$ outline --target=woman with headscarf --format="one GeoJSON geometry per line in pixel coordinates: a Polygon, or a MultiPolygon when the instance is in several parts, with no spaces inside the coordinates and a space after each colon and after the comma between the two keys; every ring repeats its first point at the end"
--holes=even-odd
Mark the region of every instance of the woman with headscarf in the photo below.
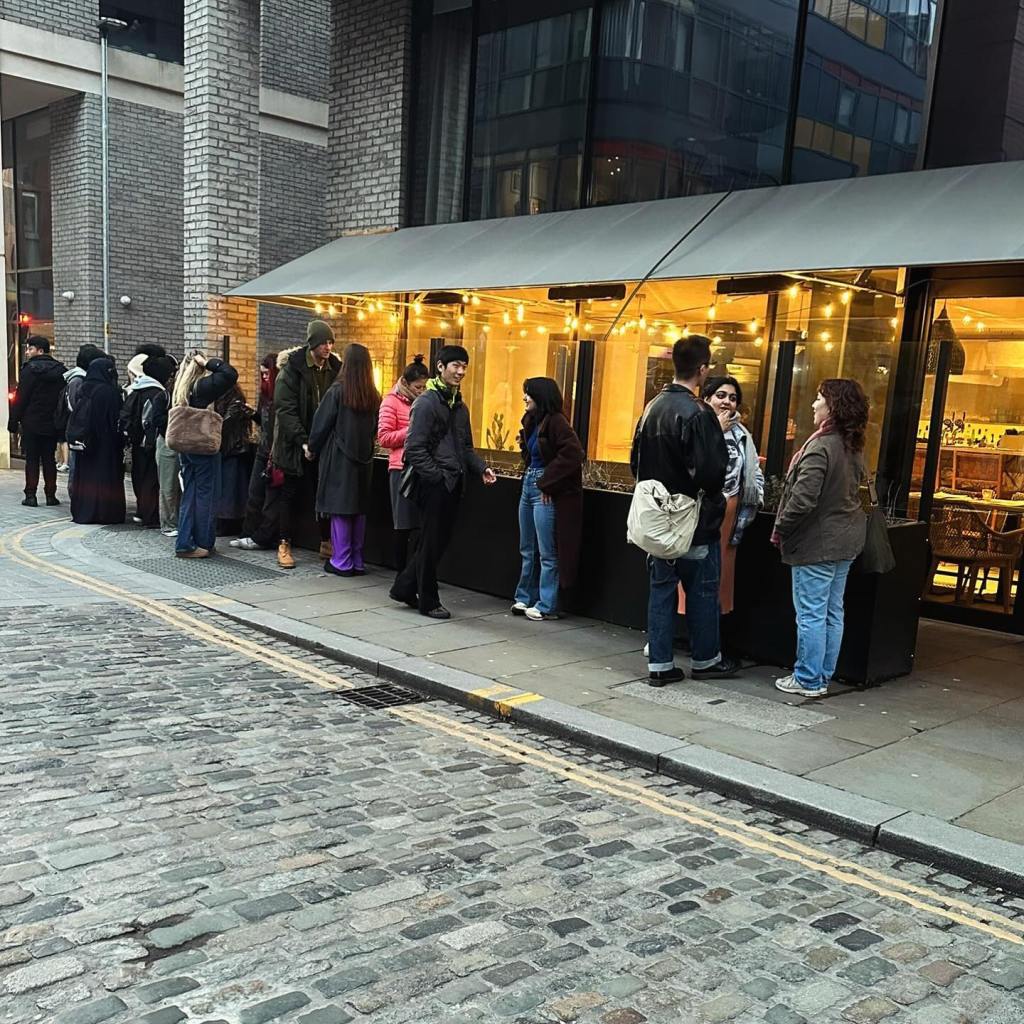
{"type": "Polygon", "coordinates": [[[144,411],[165,388],[149,371],[149,362],[166,357],[152,356],[145,352],[139,352],[127,365],[129,383],[119,417],[121,433],[131,453],[131,482],[136,501],[136,512],[132,517],[132,521],[151,529],[160,525],[160,485],[155,446],[147,444],[143,420],[144,411]]]}
{"type": "Polygon", "coordinates": [[[75,484],[71,496],[72,521],[82,524],[111,524],[124,522],[126,509],[124,482],[124,449],[119,420],[122,401],[114,363],[109,357],[104,356],[91,360],[68,424],[68,440],[75,453],[75,484]]]}

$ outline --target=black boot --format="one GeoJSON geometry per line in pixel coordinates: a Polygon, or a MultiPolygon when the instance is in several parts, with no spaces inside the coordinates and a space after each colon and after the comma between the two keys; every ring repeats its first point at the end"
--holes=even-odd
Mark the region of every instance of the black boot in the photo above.
{"type": "Polygon", "coordinates": [[[38,502],[35,494],[27,494],[21,503],[25,507],[38,507],[38,502]]]}

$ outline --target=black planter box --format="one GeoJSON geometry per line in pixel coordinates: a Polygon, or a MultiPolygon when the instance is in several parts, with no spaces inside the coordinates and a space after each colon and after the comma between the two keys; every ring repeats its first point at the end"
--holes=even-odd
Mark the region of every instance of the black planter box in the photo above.
{"type": "MultiPolygon", "coordinates": [[[[858,685],[873,684],[911,672],[920,610],[920,597],[927,568],[927,525],[909,522],[890,527],[889,533],[897,561],[896,570],[881,577],[851,572],[846,594],[846,631],[838,669],[839,678],[858,685]]],[[[579,581],[566,610],[607,622],[640,630],[647,626],[647,577],[644,553],[626,542],[625,526],[630,494],[589,489],[584,496],[583,546],[579,581]]],[[[749,526],[737,557],[736,610],[723,619],[723,640],[728,648],[760,663],[791,667],[795,650],[795,622],[790,589],[790,573],[769,541],[774,517],[763,513],[749,526]]],[[[439,569],[442,582],[512,600],[520,568],[517,513],[521,482],[502,476],[492,488],[473,480],[466,489],[452,543],[439,569]]],[[[379,459],[375,463],[373,508],[367,528],[366,555],[369,562],[393,567],[391,518],[386,463],[379,459]]],[[[311,517],[301,534],[303,546],[315,548],[320,538],[311,517]]]]}
{"type": "MultiPolygon", "coordinates": [[[[885,575],[860,573],[856,562],[851,572],[845,594],[846,624],[837,672],[838,679],[858,685],[873,685],[912,671],[922,593],[928,562],[928,525],[910,521],[889,526],[889,537],[896,559],[896,569],[885,575]]],[[[723,620],[725,641],[731,649],[763,663],[789,667],[793,662],[796,640],[795,615],[792,604],[790,571],[770,542],[774,518],[762,513],[748,528],[737,557],[736,602],[735,612],[723,620]]]]}

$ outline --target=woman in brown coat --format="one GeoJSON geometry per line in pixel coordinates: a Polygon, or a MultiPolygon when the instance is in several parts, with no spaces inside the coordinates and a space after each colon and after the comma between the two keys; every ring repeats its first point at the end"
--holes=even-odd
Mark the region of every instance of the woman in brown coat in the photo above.
{"type": "Polygon", "coordinates": [[[579,439],[564,415],[562,394],[552,378],[538,377],[524,381],[524,402],[526,410],[519,439],[525,465],[522,493],[519,508],[520,546],[522,570],[511,611],[535,621],[558,618],[559,592],[575,584],[578,566],[582,520],[582,467],[585,457],[579,439]]]}
{"type": "Polygon", "coordinates": [[[851,565],[865,545],[866,519],[858,493],[864,473],[863,452],[869,405],[859,382],[851,379],[827,379],[820,384],[813,406],[815,431],[793,457],[783,488],[773,541],[779,545],[783,562],[792,567],[792,588],[797,624],[797,651],[793,673],[775,681],[777,690],[810,698],[824,697],[837,665],[844,629],[844,590],[851,565]]]}

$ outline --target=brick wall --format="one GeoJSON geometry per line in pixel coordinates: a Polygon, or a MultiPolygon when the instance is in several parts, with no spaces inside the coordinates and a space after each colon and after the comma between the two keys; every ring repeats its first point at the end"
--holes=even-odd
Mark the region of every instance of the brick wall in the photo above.
{"type": "Polygon", "coordinates": [[[401,227],[405,222],[407,127],[411,72],[412,0],[332,0],[330,91],[327,220],[329,234],[334,237],[347,232],[401,227]]]}
{"type": "Polygon", "coordinates": [[[261,39],[260,80],[262,86],[321,101],[327,98],[330,7],[331,0],[263,0],[261,8],[261,39]]]}
{"type": "MultiPolygon", "coordinates": [[[[323,147],[263,134],[260,138],[260,273],[265,273],[326,243],[325,199],[327,178],[323,147]]],[[[283,306],[261,304],[259,314],[259,355],[298,343],[303,339],[308,314],[283,306]]]]}
{"type": "Polygon", "coordinates": [[[259,221],[259,17],[258,0],[185,0],[184,133],[184,331],[186,346],[218,354],[224,334],[231,338],[231,358],[247,391],[252,394],[256,378],[256,311],[253,303],[221,298],[226,292],[258,273],[259,221]]]}
{"type": "Polygon", "coordinates": [[[79,94],[51,104],[51,163],[53,236],[54,330],[58,350],[65,357],[87,341],[102,346],[102,255],[100,101],[98,97],[79,94]],[[76,295],[70,304],[60,296],[66,291],[73,291],[76,295]]]}
{"type": "Polygon", "coordinates": [[[177,357],[183,348],[182,187],[182,115],[117,100],[110,101],[111,301],[111,350],[127,360],[141,341],[160,343],[177,357]],[[118,300],[121,295],[131,296],[132,303],[126,310],[118,300]]]}
{"type": "Polygon", "coordinates": [[[96,24],[98,17],[98,0],[0,0],[0,20],[6,20],[70,36],[98,41],[98,34],[96,24]]]}

